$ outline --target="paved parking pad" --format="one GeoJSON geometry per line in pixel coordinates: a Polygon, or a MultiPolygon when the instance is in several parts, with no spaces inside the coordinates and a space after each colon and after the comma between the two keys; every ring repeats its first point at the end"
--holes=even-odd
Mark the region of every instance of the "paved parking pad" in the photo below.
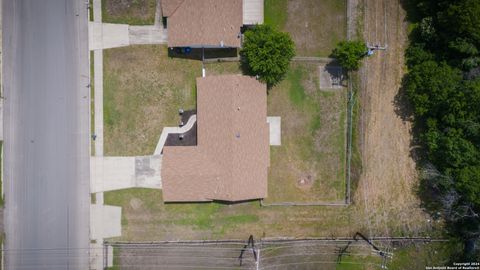
{"type": "Polygon", "coordinates": [[[96,156],[91,158],[91,191],[92,193],[109,191],[137,187],[158,189],[162,189],[161,178],[161,161],[162,157],[158,155],[152,156],[112,157],[106,157],[96,156]]]}
{"type": "Polygon", "coordinates": [[[329,64],[325,65],[320,65],[319,68],[319,84],[321,89],[333,89],[342,88],[345,78],[342,68],[340,66],[330,65],[332,64],[329,64]]]}

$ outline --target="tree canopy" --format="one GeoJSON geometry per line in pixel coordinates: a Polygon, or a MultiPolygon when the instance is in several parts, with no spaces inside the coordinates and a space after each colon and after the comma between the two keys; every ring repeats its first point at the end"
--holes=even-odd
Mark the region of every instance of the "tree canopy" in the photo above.
{"type": "Polygon", "coordinates": [[[413,27],[410,37],[410,43],[406,53],[408,72],[404,80],[404,86],[408,98],[413,106],[413,111],[418,137],[426,155],[424,161],[434,166],[442,176],[425,182],[433,190],[438,190],[438,186],[442,186],[443,190],[437,194],[436,200],[443,209],[434,209],[443,212],[452,234],[464,238],[467,242],[473,237],[479,237],[480,219],[480,60],[480,0],[409,0],[410,19],[413,27]],[[444,179],[448,179],[452,184],[444,185],[444,179]]]}
{"type": "Polygon", "coordinates": [[[357,70],[360,66],[361,60],[366,54],[367,48],[364,42],[358,41],[340,41],[337,45],[332,54],[338,61],[343,68],[347,70],[357,70]]]}
{"type": "Polygon", "coordinates": [[[290,61],[295,54],[295,45],[288,33],[281,32],[267,25],[258,25],[253,28],[246,31],[244,37],[243,47],[240,53],[242,60],[242,67],[246,73],[255,76],[259,76],[259,79],[264,82],[270,87],[281,81],[288,70],[290,61]]]}

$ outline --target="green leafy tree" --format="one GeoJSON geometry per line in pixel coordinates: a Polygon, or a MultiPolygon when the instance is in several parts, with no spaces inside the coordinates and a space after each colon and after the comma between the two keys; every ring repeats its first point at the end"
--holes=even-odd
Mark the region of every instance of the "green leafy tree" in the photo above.
{"type": "Polygon", "coordinates": [[[473,250],[469,244],[480,238],[480,79],[478,75],[480,71],[480,0],[406,0],[409,14],[407,16],[415,26],[409,36],[411,42],[406,53],[408,72],[404,85],[408,97],[414,108],[413,113],[420,140],[426,151],[426,158],[442,177],[435,177],[422,181],[424,190],[433,191],[427,196],[423,196],[422,200],[434,209],[439,206],[435,212],[442,211],[449,233],[464,240],[465,245],[464,254],[470,259],[473,250]]]}
{"type": "Polygon", "coordinates": [[[447,1],[446,9],[439,13],[439,20],[441,24],[447,31],[451,37],[462,37],[468,39],[472,42],[478,44],[480,43],[480,5],[480,1],[476,0],[462,0],[458,1],[447,1]]]}
{"type": "Polygon", "coordinates": [[[290,61],[295,54],[295,45],[288,33],[278,31],[267,25],[257,25],[257,26],[245,32],[244,37],[243,47],[240,53],[242,60],[242,67],[245,73],[255,76],[259,76],[259,79],[264,82],[270,87],[281,81],[288,70],[290,61]]]}
{"type": "Polygon", "coordinates": [[[367,48],[364,42],[358,41],[343,41],[339,42],[334,50],[332,55],[337,59],[341,66],[347,70],[357,70],[360,66],[360,61],[366,54],[367,48]]]}
{"type": "Polygon", "coordinates": [[[480,166],[468,166],[460,169],[457,175],[456,184],[457,187],[467,199],[469,201],[473,203],[478,206],[480,206],[480,166]]]}
{"type": "Polygon", "coordinates": [[[406,88],[407,94],[414,106],[416,116],[429,116],[438,117],[439,113],[441,113],[446,105],[450,103],[450,98],[455,95],[458,87],[462,78],[461,72],[457,69],[451,67],[445,63],[438,63],[434,61],[427,61],[411,67],[406,82],[406,88]]]}
{"type": "Polygon", "coordinates": [[[410,67],[420,64],[427,61],[434,60],[435,56],[430,52],[425,49],[423,44],[411,44],[407,49],[405,55],[406,55],[407,65],[410,67]]]}

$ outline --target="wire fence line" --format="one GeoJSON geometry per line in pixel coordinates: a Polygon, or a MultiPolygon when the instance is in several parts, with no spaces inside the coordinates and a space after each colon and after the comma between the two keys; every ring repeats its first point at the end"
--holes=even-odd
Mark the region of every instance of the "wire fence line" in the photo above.
{"type": "MultiPolygon", "coordinates": [[[[333,269],[339,264],[350,264],[369,265],[375,267],[386,264],[385,254],[392,254],[392,243],[402,246],[406,243],[416,243],[443,242],[449,240],[424,237],[383,237],[379,236],[368,239],[381,249],[375,251],[368,242],[358,238],[345,237],[341,238],[265,238],[253,241],[235,239],[231,240],[157,241],[142,242],[104,241],[104,265],[108,267],[108,249],[113,247],[114,253],[114,266],[119,266],[123,269],[143,269],[147,268],[158,269],[285,269],[299,264],[314,267],[310,269],[329,269],[330,265],[333,269]]],[[[28,261],[28,255],[32,252],[40,252],[45,255],[75,257],[87,256],[93,249],[85,249],[85,253],[78,256],[66,252],[68,248],[55,248],[51,249],[3,250],[7,256],[13,252],[26,252],[25,269],[40,269],[33,260],[30,268],[28,261]]]]}
{"type": "MultiPolygon", "coordinates": [[[[282,206],[286,207],[293,206],[305,206],[336,207],[348,207],[351,203],[351,158],[352,152],[353,112],[355,101],[354,89],[353,88],[350,73],[347,73],[347,102],[346,109],[347,117],[345,131],[346,129],[345,135],[346,139],[345,146],[345,178],[345,190],[344,199],[341,201],[324,201],[302,202],[295,201],[277,202],[267,202],[263,199],[260,200],[260,205],[265,207],[278,206],[282,206]]],[[[345,6],[345,31],[346,29],[345,38],[348,40],[352,39],[350,32],[353,28],[353,22],[348,18],[353,14],[351,2],[353,0],[344,0],[345,6]]],[[[328,57],[297,57],[292,58],[292,61],[314,62],[327,63],[336,63],[336,59],[328,57]]]]}
{"type": "MultiPolygon", "coordinates": [[[[385,266],[388,256],[392,256],[392,243],[425,243],[449,240],[424,237],[384,237],[380,236],[366,239],[348,237],[336,238],[264,238],[254,241],[252,236],[248,241],[236,239],[228,240],[159,241],[139,242],[115,241],[105,241],[104,245],[114,249],[113,266],[119,266],[123,269],[143,269],[147,268],[158,269],[287,269],[296,265],[308,266],[312,269],[335,269],[338,264],[365,265],[379,269],[385,266]]],[[[104,255],[108,257],[108,252],[104,255]]],[[[105,258],[105,263],[109,260],[105,258]]]]}

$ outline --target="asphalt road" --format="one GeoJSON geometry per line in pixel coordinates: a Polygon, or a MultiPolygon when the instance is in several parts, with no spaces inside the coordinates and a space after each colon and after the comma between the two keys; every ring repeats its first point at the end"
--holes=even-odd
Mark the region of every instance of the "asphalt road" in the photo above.
{"type": "Polygon", "coordinates": [[[3,20],[3,72],[5,105],[4,118],[4,182],[6,205],[4,217],[6,238],[5,247],[6,269],[88,269],[89,223],[89,112],[87,14],[85,0],[3,0],[2,16],[3,20]]]}

